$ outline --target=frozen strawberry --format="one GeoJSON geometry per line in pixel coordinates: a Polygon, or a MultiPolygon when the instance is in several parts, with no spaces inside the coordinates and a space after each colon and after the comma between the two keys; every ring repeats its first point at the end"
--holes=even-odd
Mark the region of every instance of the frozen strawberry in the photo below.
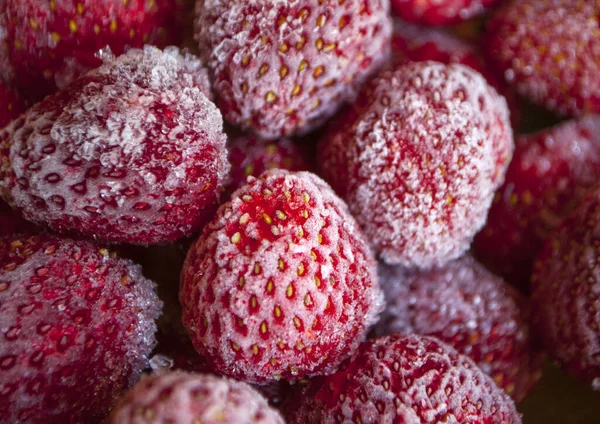
{"type": "Polygon", "coordinates": [[[137,244],[165,243],[193,233],[213,214],[229,168],[221,115],[210,99],[207,75],[200,62],[189,54],[183,55],[174,47],[164,51],[148,46],[141,50],[133,50],[80,78],[66,89],[48,97],[28,110],[22,117],[0,132],[0,158],[3,163],[0,182],[7,200],[22,211],[26,219],[49,226],[56,231],[72,233],[109,241],[137,244]]]}
{"type": "Polygon", "coordinates": [[[212,74],[219,107],[226,119],[265,138],[272,139],[298,133],[305,133],[317,127],[334,114],[341,104],[353,98],[356,90],[384,61],[388,52],[392,25],[388,13],[388,2],[383,0],[309,0],[304,2],[261,0],[254,2],[243,2],[232,0],[197,0],[196,36],[212,74]]]}
{"type": "Polygon", "coordinates": [[[142,276],[140,267],[88,242],[63,239],[46,235],[34,236],[8,236],[0,239],[0,422],[17,423],[96,423],[107,415],[115,399],[133,383],[148,364],[148,357],[154,345],[155,320],[160,312],[161,304],[156,295],[154,284],[142,276]]]}
{"type": "Polygon", "coordinates": [[[230,190],[232,191],[244,185],[248,176],[253,176],[258,177],[265,171],[269,169],[285,169],[291,171],[302,171],[309,170],[309,166],[306,162],[300,149],[293,141],[285,138],[270,142],[251,136],[238,136],[230,139],[228,148],[229,152],[229,158],[231,165],[230,190]]]}
{"type": "Polygon", "coordinates": [[[532,299],[534,310],[534,321],[549,353],[570,374],[589,384],[596,390],[600,390],[600,316],[600,283],[598,278],[600,271],[600,187],[595,187],[573,214],[568,217],[554,234],[546,241],[542,250],[536,258],[532,280],[532,299]]]}
{"type": "Polygon", "coordinates": [[[471,19],[483,13],[485,9],[498,2],[498,0],[391,0],[392,9],[393,13],[409,22],[430,26],[451,24],[471,19]]]}
{"type": "Polygon", "coordinates": [[[378,285],[374,259],[346,206],[321,179],[307,172],[292,173],[282,170],[271,170],[236,191],[230,200],[219,207],[216,218],[204,228],[202,235],[189,251],[181,278],[180,298],[183,308],[183,320],[197,349],[220,373],[254,383],[265,383],[275,380],[297,380],[306,376],[333,373],[342,360],[351,355],[364,337],[368,327],[375,322],[382,307],[382,294],[378,285]]]}
{"type": "Polygon", "coordinates": [[[468,255],[442,267],[424,271],[409,271],[397,266],[380,266],[381,283],[386,296],[387,307],[375,329],[375,333],[380,336],[396,333],[425,335],[435,337],[455,348],[459,352],[469,357],[517,402],[522,401],[541,377],[542,356],[529,327],[529,306],[526,299],[499,277],[492,274],[468,255]]]}
{"type": "Polygon", "coordinates": [[[600,29],[597,17],[600,12],[600,4],[594,1],[582,0],[512,0],[496,12],[487,27],[487,34],[484,50],[493,66],[500,70],[509,84],[514,85],[519,93],[533,102],[549,109],[560,115],[579,115],[585,112],[600,112],[600,69],[597,64],[600,60],[600,29]]]}
{"type": "Polygon", "coordinates": [[[392,335],[364,342],[355,354],[343,364],[338,372],[330,376],[316,379],[293,398],[288,419],[289,424],[319,423],[323,424],[354,423],[372,424],[383,423],[460,423],[519,424],[521,420],[512,400],[468,358],[460,354],[449,346],[430,337],[392,335]]]}
{"type": "Polygon", "coordinates": [[[496,195],[488,216],[487,224],[476,237],[474,245],[478,256],[492,269],[521,285],[528,286],[532,262],[547,237],[580,202],[589,188],[600,179],[600,117],[591,115],[580,119],[569,121],[533,134],[520,136],[517,140],[514,156],[508,169],[505,182],[496,195]]]}
{"type": "Polygon", "coordinates": [[[169,44],[177,43],[181,30],[176,27],[181,0],[54,0],[50,1],[28,0],[2,0],[0,4],[0,26],[5,34],[5,41],[7,48],[7,59],[10,63],[15,80],[24,91],[34,98],[39,98],[67,85],[77,76],[102,64],[97,52],[108,47],[118,57],[129,47],[141,47],[145,44],[156,44],[163,47],[169,44]]]}
{"type": "Polygon", "coordinates": [[[512,154],[513,142],[506,103],[485,81],[482,76],[462,65],[421,62],[407,64],[382,74],[366,86],[353,109],[347,110],[331,125],[322,142],[319,154],[321,172],[344,199],[384,262],[424,268],[443,264],[458,257],[468,249],[472,238],[483,225],[495,191],[504,179],[504,173],[512,154]]]}
{"type": "Polygon", "coordinates": [[[151,423],[188,424],[194,423],[211,424],[284,424],[285,422],[279,413],[268,405],[265,399],[251,387],[244,383],[208,375],[174,372],[149,376],[143,379],[121,400],[109,419],[108,424],[140,424],[151,423]]]}
{"type": "Polygon", "coordinates": [[[20,115],[26,108],[25,102],[21,96],[17,91],[1,82],[0,79],[0,129],[5,126],[20,115]]]}

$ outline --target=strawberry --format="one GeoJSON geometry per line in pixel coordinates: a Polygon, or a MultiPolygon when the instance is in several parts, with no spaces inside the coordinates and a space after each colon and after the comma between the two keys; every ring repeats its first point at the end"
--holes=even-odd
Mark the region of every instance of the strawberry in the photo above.
{"type": "Polygon", "coordinates": [[[596,65],[600,60],[600,30],[597,17],[600,12],[600,5],[597,1],[579,0],[514,0],[497,10],[488,24],[484,50],[492,66],[502,72],[507,82],[515,87],[519,93],[534,103],[545,107],[562,116],[580,115],[585,112],[600,112],[600,68],[596,65]]]}
{"type": "Polygon", "coordinates": [[[21,95],[14,89],[8,86],[0,81],[0,129],[5,126],[20,115],[26,108],[25,102],[21,95]]]}
{"type": "Polygon", "coordinates": [[[125,52],[127,47],[141,47],[145,44],[156,44],[163,47],[178,42],[177,15],[180,11],[180,0],[54,0],[47,1],[32,0],[2,0],[0,4],[0,27],[4,27],[8,60],[13,69],[14,77],[21,88],[33,98],[38,99],[67,85],[77,76],[102,64],[97,52],[108,48],[117,56],[125,52]]]}
{"type": "Polygon", "coordinates": [[[529,328],[529,306],[525,298],[500,278],[492,274],[469,255],[441,267],[425,271],[409,271],[397,266],[380,266],[380,280],[386,296],[387,307],[375,329],[375,334],[380,336],[396,333],[425,335],[435,337],[453,347],[460,353],[469,357],[517,402],[522,401],[540,379],[543,356],[529,328]]]}
{"type": "Polygon", "coordinates": [[[467,357],[461,355],[451,347],[431,337],[390,335],[363,343],[352,357],[343,363],[338,372],[330,376],[315,379],[292,397],[293,401],[288,413],[288,424],[317,423],[323,424],[354,423],[372,424],[381,423],[459,423],[520,424],[521,419],[511,399],[467,357]]]}
{"type": "Polygon", "coordinates": [[[276,410],[270,407],[262,396],[248,385],[244,383],[208,375],[173,372],[149,376],[143,379],[121,400],[109,419],[108,424],[129,424],[158,423],[181,424],[201,423],[206,424],[284,424],[284,420],[276,410]]]}
{"type": "Polygon", "coordinates": [[[7,201],[22,210],[26,219],[49,226],[56,231],[76,234],[114,242],[141,244],[165,243],[193,233],[213,214],[228,171],[227,154],[220,113],[210,100],[207,76],[199,61],[189,54],[183,55],[174,47],[164,51],[148,46],[141,50],[132,49],[124,55],[83,76],[66,89],[48,97],[28,110],[25,114],[0,133],[0,159],[3,163],[0,181],[7,201]]]}
{"type": "Polygon", "coordinates": [[[218,98],[218,106],[227,120],[268,139],[309,132],[334,114],[341,104],[353,98],[356,90],[384,61],[388,51],[391,32],[391,21],[388,15],[388,2],[383,0],[310,0],[303,2],[260,0],[253,2],[241,2],[233,0],[197,0],[196,37],[213,77],[214,88],[218,98]]]}
{"type": "Polygon", "coordinates": [[[160,313],[161,303],[156,296],[154,284],[142,276],[140,267],[131,262],[114,257],[109,251],[84,241],[75,241],[47,235],[0,237],[0,361],[0,421],[20,423],[98,423],[108,412],[116,397],[126,390],[148,364],[148,357],[154,345],[155,320],[160,313]]]}
{"type": "Polygon", "coordinates": [[[248,176],[258,177],[265,171],[269,169],[285,169],[291,171],[302,171],[309,170],[309,166],[306,162],[300,149],[293,141],[285,138],[270,142],[251,136],[247,136],[242,135],[230,138],[228,147],[229,153],[229,160],[231,164],[230,189],[232,191],[244,185],[248,176]]]}
{"type": "Polygon", "coordinates": [[[391,0],[392,12],[406,21],[419,24],[432,26],[452,24],[471,19],[480,15],[489,7],[498,2],[500,0],[391,0]]]}
{"type": "Polygon", "coordinates": [[[462,65],[421,62],[408,64],[383,73],[366,86],[353,109],[348,110],[332,123],[322,141],[318,159],[323,176],[344,199],[379,255],[386,263],[423,268],[443,264],[462,255],[469,247],[472,238],[483,225],[495,191],[503,181],[504,173],[512,154],[513,142],[506,103],[477,73],[462,65]]]}
{"type": "Polygon", "coordinates": [[[270,170],[257,179],[250,177],[247,184],[232,194],[231,199],[219,208],[216,218],[205,227],[200,237],[189,251],[181,276],[180,298],[183,308],[183,320],[196,348],[219,373],[253,383],[267,383],[278,379],[295,380],[312,375],[327,374],[335,371],[340,362],[351,354],[364,337],[368,327],[375,322],[382,307],[382,294],[379,288],[374,260],[346,206],[321,179],[307,172],[291,173],[284,170],[270,170]]]}
{"type": "Polygon", "coordinates": [[[600,310],[600,283],[597,278],[600,273],[600,186],[591,190],[579,207],[568,217],[558,229],[545,243],[535,261],[532,279],[532,301],[534,309],[534,322],[551,357],[562,365],[563,369],[572,375],[589,384],[596,390],[600,390],[600,317],[597,311],[600,310]]]}
{"type": "Polygon", "coordinates": [[[496,195],[488,216],[487,224],[476,237],[474,245],[478,256],[491,268],[520,286],[528,287],[532,262],[545,240],[582,199],[589,188],[600,179],[600,116],[587,116],[581,119],[569,121],[539,132],[518,137],[513,160],[508,169],[505,182],[496,195]]]}

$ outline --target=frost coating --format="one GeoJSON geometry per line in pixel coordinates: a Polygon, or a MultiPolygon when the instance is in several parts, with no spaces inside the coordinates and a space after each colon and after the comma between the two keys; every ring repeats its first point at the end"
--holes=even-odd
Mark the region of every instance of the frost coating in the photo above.
{"type": "Polygon", "coordinates": [[[143,50],[131,50],[113,62],[109,62],[79,79],[67,89],[47,98],[33,107],[0,134],[3,168],[1,185],[9,202],[23,210],[23,215],[34,222],[50,225],[54,230],[74,232],[107,240],[147,244],[173,240],[197,230],[215,205],[229,168],[220,112],[211,101],[207,75],[200,61],[189,54],[183,55],[175,48],[168,48],[164,52],[153,47],[147,47],[143,50]]]}
{"type": "Polygon", "coordinates": [[[346,206],[321,179],[309,173],[275,170],[264,173],[259,179],[249,178],[249,183],[235,192],[230,201],[221,206],[215,219],[205,227],[202,235],[190,250],[182,273],[180,297],[184,312],[183,320],[197,349],[221,373],[251,382],[262,383],[277,379],[298,380],[305,376],[331,373],[353,351],[363,338],[368,327],[375,322],[383,306],[373,258],[346,206]]]}
{"type": "Polygon", "coordinates": [[[109,424],[143,424],[148,423],[147,417],[151,416],[154,421],[175,424],[203,423],[208,424],[218,423],[227,424],[284,424],[284,420],[275,409],[271,408],[263,397],[247,384],[214,376],[179,372],[151,375],[139,382],[120,402],[112,414],[109,424]],[[143,413],[139,413],[141,407],[143,413]]]}
{"type": "Polygon", "coordinates": [[[380,0],[329,0],[305,3],[298,0],[256,0],[245,2],[229,0],[198,0],[196,10],[196,37],[213,77],[215,91],[219,97],[219,106],[228,121],[252,130],[260,136],[271,139],[312,130],[334,114],[342,103],[353,98],[356,90],[382,63],[388,52],[392,25],[388,13],[388,2],[380,0]]]}
{"type": "Polygon", "coordinates": [[[381,258],[388,263],[420,267],[441,265],[459,256],[467,250],[473,236],[483,225],[496,188],[502,183],[507,164],[512,154],[513,142],[506,101],[491,88],[480,75],[463,65],[444,65],[432,62],[408,64],[382,74],[369,85],[359,97],[355,109],[346,111],[337,122],[333,122],[321,145],[320,168],[325,177],[345,200],[381,258]]]}

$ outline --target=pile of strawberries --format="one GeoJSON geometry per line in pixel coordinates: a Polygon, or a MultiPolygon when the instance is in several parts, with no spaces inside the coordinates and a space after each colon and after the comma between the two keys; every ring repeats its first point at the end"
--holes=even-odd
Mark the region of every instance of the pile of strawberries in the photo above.
{"type": "Polygon", "coordinates": [[[0,0],[0,285],[0,423],[366,423],[522,423],[517,407],[539,382],[546,353],[570,375],[600,391],[600,115],[600,2],[581,0],[196,0],[0,0]],[[523,133],[535,108],[545,108],[556,117],[533,133],[523,133]],[[483,31],[463,40],[450,25],[478,18],[483,31]]]}

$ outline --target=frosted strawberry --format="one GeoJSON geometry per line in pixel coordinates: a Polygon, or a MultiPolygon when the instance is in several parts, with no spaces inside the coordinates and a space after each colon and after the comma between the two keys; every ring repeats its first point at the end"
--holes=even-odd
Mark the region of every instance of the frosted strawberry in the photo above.
{"type": "Polygon", "coordinates": [[[424,25],[445,25],[471,19],[482,14],[489,7],[498,2],[498,0],[391,0],[392,12],[407,21],[424,25]]]}
{"type": "Polygon", "coordinates": [[[120,396],[139,376],[148,363],[148,357],[154,345],[155,320],[160,312],[161,304],[156,295],[154,284],[142,276],[141,268],[131,262],[117,258],[104,248],[99,248],[89,242],[75,241],[44,235],[27,237],[22,235],[0,238],[0,400],[0,422],[33,423],[98,422],[107,415],[116,397],[120,396]]]}
{"type": "Polygon", "coordinates": [[[580,202],[589,188],[600,179],[600,117],[591,115],[577,120],[568,121],[536,133],[520,136],[517,140],[515,154],[507,172],[505,184],[497,193],[489,213],[486,225],[476,237],[474,244],[478,255],[490,267],[515,282],[528,286],[532,261],[541,248],[543,242],[562,221],[580,202]]]}
{"type": "Polygon", "coordinates": [[[300,3],[288,1],[260,0],[254,3],[229,0],[197,0],[196,37],[212,74],[219,107],[226,119],[265,138],[272,139],[298,133],[305,133],[317,127],[334,114],[340,105],[354,97],[356,89],[385,61],[391,32],[391,21],[388,15],[388,2],[381,0],[311,0],[300,3]]]}
{"type": "Polygon", "coordinates": [[[319,157],[321,172],[345,200],[377,252],[386,263],[425,268],[443,264],[458,257],[467,250],[474,235],[483,226],[495,191],[504,179],[504,173],[512,154],[513,142],[506,103],[485,81],[482,76],[462,65],[421,62],[408,64],[382,74],[366,86],[353,109],[346,110],[330,127],[322,142],[319,157]]]}
{"type": "Polygon", "coordinates": [[[597,311],[600,310],[600,284],[598,277],[600,270],[600,187],[595,187],[574,213],[568,217],[554,234],[545,242],[542,250],[536,258],[532,280],[532,301],[534,308],[534,321],[549,353],[568,373],[591,385],[596,390],[600,390],[600,316],[597,311]]]}
{"type": "Polygon", "coordinates": [[[284,424],[284,420],[276,410],[271,408],[260,394],[246,384],[213,376],[180,372],[173,372],[149,376],[140,381],[120,402],[111,415],[108,424],[141,424],[150,422],[157,423],[184,424],[196,423],[215,424],[284,424]]]}
{"type": "Polygon", "coordinates": [[[435,338],[412,335],[406,336],[393,335],[364,342],[352,357],[343,363],[338,372],[330,376],[313,380],[308,387],[296,394],[289,406],[288,422],[292,424],[311,423],[331,424],[357,422],[366,424],[385,423],[462,423],[517,424],[522,422],[512,400],[486,375],[469,359],[435,338]]]}
{"type": "Polygon", "coordinates": [[[0,79],[0,129],[5,126],[20,115],[26,108],[25,101],[17,91],[1,82],[0,79]]]}
{"type": "Polygon", "coordinates": [[[15,80],[24,91],[34,98],[38,98],[64,87],[80,74],[101,64],[101,59],[96,56],[99,50],[108,48],[117,56],[125,52],[127,47],[141,47],[145,44],[156,44],[164,46],[178,42],[180,30],[176,25],[181,6],[180,0],[54,0],[50,1],[28,0],[3,0],[0,4],[0,32],[4,31],[7,50],[6,58],[10,63],[15,80]]]}
{"type": "Polygon", "coordinates": [[[66,89],[48,97],[34,106],[0,133],[0,158],[3,164],[0,184],[9,203],[21,209],[25,218],[56,230],[114,242],[141,244],[165,243],[195,232],[213,213],[228,170],[227,156],[220,112],[210,100],[207,75],[200,62],[190,54],[182,55],[175,47],[162,51],[148,45],[144,50],[133,50],[80,78],[66,89]]]}
{"type": "Polygon", "coordinates": [[[345,205],[322,180],[309,172],[292,173],[282,170],[271,170],[234,192],[229,201],[221,205],[215,219],[205,227],[201,236],[189,251],[181,278],[180,298],[183,308],[183,320],[198,351],[209,360],[219,373],[254,383],[266,383],[278,379],[297,380],[305,376],[333,373],[343,359],[349,356],[363,339],[368,327],[375,322],[382,307],[382,294],[379,289],[373,257],[345,205]]]}
{"type": "Polygon", "coordinates": [[[459,352],[469,357],[517,402],[521,402],[541,377],[542,355],[529,329],[529,306],[525,298],[501,279],[492,274],[469,255],[441,267],[425,271],[408,271],[400,267],[380,266],[381,283],[386,295],[387,307],[375,329],[378,336],[396,333],[425,335],[435,337],[455,348],[459,352]]]}
{"type": "Polygon", "coordinates": [[[600,112],[600,68],[596,65],[600,59],[600,29],[597,17],[600,12],[600,6],[597,2],[584,0],[512,0],[496,11],[487,27],[487,35],[483,50],[487,55],[491,64],[502,72],[507,82],[515,87],[519,93],[533,102],[543,106],[561,115],[580,115],[584,112],[600,112]]]}

